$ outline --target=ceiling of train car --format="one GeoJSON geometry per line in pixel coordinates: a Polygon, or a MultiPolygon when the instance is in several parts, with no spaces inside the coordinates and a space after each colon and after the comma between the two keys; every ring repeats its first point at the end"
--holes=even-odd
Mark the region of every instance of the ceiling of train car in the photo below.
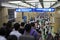
{"type": "Polygon", "coordinates": [[[0,0],[0,2],[8,4],[16,5],[20,7],[20,6],[23,7],[27,7],[31,8],[29,7],[33,8],[37,7],[38,8],[47,8],[51,7],[55,4],[57,4],[55,3],[59,0],[8,0],[10,1],[6,0],[0,0]]]}

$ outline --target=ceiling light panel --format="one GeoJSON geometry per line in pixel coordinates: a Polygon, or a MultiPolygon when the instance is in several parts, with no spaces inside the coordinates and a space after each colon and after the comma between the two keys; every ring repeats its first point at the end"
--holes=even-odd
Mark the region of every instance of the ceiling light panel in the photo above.
{"type": "Polygon", "coordinates": [[[16,5],[5,3],[3,3],[0,5],[5,7],[12,8],[25,8],[27,7],[23,7],[19,6],[19,7],[16,5]]]}
{"type": "Polygon", "coordinates": [[[29,1],[25,1],[28,2],[39,2],[39,0],[27,0],[29,1]]]}
{"type": "Polygon", "coordinates": [[[11,3],[23,6],[28,7],[29,7],[31,6],[27,4],[20,1],[12,1],[8,3],[11,3]]]}
{"type": "Polygon", "coordinates": [[[38,4],[38,8],[42,8],[42,6],[39,2],[38,4]]]}
{"type": "Polygon", "coordinates": [[[48,8],[54,4],[55,4],[57,0],[43,0],[44,2],[43,1],[44,7],[44,8],[48,8]]]}
{"type": "Polygon", "coordinates": [[[42,0],[45,1],[59,1],[57,0],[42,0]]]}
{"type": "Polygon", "coordinates": [[[24,1],[34,6],[36,5],[37,2],[38,4],[39,0],[27,0],[29,1],[24,1]]]}
{"type": "Polygon", "coordinates": [[[50,6],[50,2],[43,2],[44,6],[44,8],[49,8],[50,6]]]}
{"type": "Polygon", "coordinates": [[[35,6],[35,3],[30,3],[30,2],[28,3],[32,5],[35,6]]]}

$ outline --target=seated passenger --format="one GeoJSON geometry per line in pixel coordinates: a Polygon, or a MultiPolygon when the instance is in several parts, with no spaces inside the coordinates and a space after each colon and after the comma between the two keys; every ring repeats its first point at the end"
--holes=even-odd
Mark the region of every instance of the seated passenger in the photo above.
{"type": "Polygon", "coordinates": [[[20,34],[18,30],[20,26],[20,24],[16,23],[15,22],[14,27],[15,31],[14,29],[10,34],[11,35],[13,35],[17,36],[18,39],[21,35],[21,32],[20,34]]]}
{"type": "Polygon", "coordinates": [[[7,38],[7,40],[17,40],[17,37],[14,35],[9,35],[7,38]]]}

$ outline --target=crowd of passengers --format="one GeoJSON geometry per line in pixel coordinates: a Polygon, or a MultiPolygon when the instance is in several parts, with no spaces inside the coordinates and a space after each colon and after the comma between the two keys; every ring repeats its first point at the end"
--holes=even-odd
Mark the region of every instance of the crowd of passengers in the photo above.
{"type": "MultiPolygon", "coordinates": [[[[38,22],[35,22],[27,23],[21,22],[21,24],[17,23],[14,23],[12,27],[12,22],[8,21],[7,23],[3,23],[3,25],[0,29],[0,40],[43,40],[42,36],[42,32],[40,30],[36,30],[36,26],[35,28],[36,25],[34,24],[38,22]]],[[[52,35],[53,34],[47,33],[47,38],[44,40],[60,40],[60,37],[58,33],[57,32],[54,38],[52,35]]]]}

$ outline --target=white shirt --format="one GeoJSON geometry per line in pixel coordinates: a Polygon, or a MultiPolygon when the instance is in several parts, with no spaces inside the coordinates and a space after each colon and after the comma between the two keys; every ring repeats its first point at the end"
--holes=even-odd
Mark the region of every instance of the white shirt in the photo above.
{"type": "Polygon", "coordinates": [[[14,35],[17,36],[18,39],[22,34],[21,35],[18,31],[14,30],[10,33],[10,35],[14,35]]]}
{"type": "Polygon", "coordinates": [[[4,36],[0,36],[0,40],[7,40],[4,36]]]}

